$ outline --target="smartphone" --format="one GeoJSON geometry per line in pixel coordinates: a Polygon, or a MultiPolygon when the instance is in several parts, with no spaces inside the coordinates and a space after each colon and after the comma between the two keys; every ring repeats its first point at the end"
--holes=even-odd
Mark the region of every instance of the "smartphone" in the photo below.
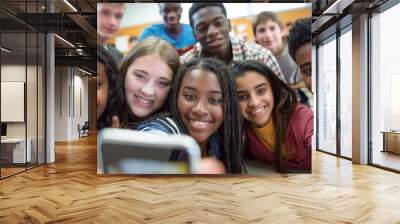
{"type": "Polygon", "coordinates": [[[126,129],[106,128],[99,132],[97,140],[97,174],[187,174],[194,173],[198,162],[201,158],[201,152],[198,144],[192,137],[185,135],[171,135],[156,133],[138,131],[126,129]],[[182,158],[177,160],[171,158],[182,158]]]}

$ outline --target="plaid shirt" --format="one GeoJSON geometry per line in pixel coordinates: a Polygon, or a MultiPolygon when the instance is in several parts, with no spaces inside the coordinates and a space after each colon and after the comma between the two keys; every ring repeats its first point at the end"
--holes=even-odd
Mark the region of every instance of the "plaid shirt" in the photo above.
{"type": "MultiPolygon", "coordinates": [[[[233,68],[237,63],[247,60],[253,60],[258,61],[264,63],[271,68],[280,79],[286,83],[286,82],[276,59],[270,51],[262,46],[249,41],[245,41],[231,35],[230,38],[232,49],[232,54],[233,56],[232,61],[228,65],[233,68]]],[[[203,56],[201,44],[196,42],[196,45],[189,51],[180,57],[182,63],[189,62],[195,58],[203,56]]]]}

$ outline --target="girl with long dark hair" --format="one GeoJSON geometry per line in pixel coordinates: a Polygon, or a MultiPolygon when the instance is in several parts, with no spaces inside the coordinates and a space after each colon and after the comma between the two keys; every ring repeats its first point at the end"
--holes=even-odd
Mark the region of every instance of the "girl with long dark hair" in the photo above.
{"type": "Polygon", "coordinates": [[[276,77],[274,73],[270,68],[263,64],[255,61],[248,61],[237,64],[232,72],[235,81],[240,109],[241,113],[245,120],[244,125],[244,131],[247,137],[245,146],[256,159],[275,165],[278,172],[284,172],[289,170],[305,172],[311,172],[311,143],[313,132],[313,114],[311,110],[302,104],[297,103],[296,95],[290,87],[276,77]]]}
{"type": "MultiPolygon", "coordinates": [[[[177,126],[181,133],[189,135],[195,139],[201,148],[202,158],[213,157],[219,160],[223,163],[227,173],[241,173],[245,172],[241,154],[241,141],[240,115],[236,97],[235,85],[231,77],[229,69],[221,62],[215,59],[209,58],[200,58],[181,66],[171,87],[170,104],[173,119],[159,118],[139,126],[138,130],[149,131],[159,131],[170,134],[175,134],[170,130],[177,126]]],[[[179,154],[177,158],[179,161],[179,154]]]]}

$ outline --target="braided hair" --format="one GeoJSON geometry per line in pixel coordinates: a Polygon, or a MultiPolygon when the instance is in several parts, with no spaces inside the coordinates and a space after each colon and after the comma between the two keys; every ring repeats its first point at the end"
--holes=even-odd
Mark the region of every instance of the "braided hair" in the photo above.
{"type": "MultiPolygon", "coordinates": [[[[237,64],[233,69],[232,74],[234,78],[241,77],[248,71],[253,71],[258,73],[264,76],[268,81],[271,87],[273,95],[274,101],[273,109],[271,114],[273,123],[276,128],[275,161],[276,170],[279,172],[283,172],[285,167],[283,167],[282,160],[282,147],[285,140],[290,117],[295,108],[297,104],[297,100],[296,93],[292,89],[276,76],[276,74],[266,65],[256,61],[245,61],[237,64]]],[[[250,128],[248,122],[244,123],[245,128],[250,128]]]]}
{"type": "Polygon", "coordinates": [[[103,128],[111,126],[111,118],[115,115],[121,118],[120,110],[124,102],[124,96],[120,79],[120,74],[119,76],[116,63],[113,58],[103,46],[97,45],[97,63],[104,65],[106,76],[108,80],[109,85],[107,97],[107,103],[104,111],[102,115],[98,118],[97,122],[97,126],[99,130],[103,128]]]}
{"type": "Polygon", "coordinates": [[[193,70],[198,69],[213,73],[217,78],[222,91],[223,99],[223,121],[216,133],[220,137],[221,141],[219,142],[220,154],[220,160],[223,162],[228,173],[241,173],[245,170],[242,159],[241,152],[241,125],[241,120],[238,102],[237,101],[235,85],[229,71],[228,67],[218,60],[213,58],[199,58],[181,66],[172,85],[170,99],[170,105],[173,117],[177,122],[181,130],[187,134],[188,132],[184,124],[178,109],[178,100],[183,78],[193,70]]]}

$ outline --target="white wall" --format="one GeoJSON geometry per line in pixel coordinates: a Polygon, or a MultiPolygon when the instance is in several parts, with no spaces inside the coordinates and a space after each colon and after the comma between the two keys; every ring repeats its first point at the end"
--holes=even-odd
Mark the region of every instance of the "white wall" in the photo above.
{"type": "Polygon", "coordinates": [[[78,123],[81,127],[83,125],[85,121],[88,121],[88,78],[86,77],[80,76],[84,73],[82,73],[78,70],[74,69],[74,80],[73,84],[74,88],[72,99],[75,101],[71,103],[71,106],[74,105],[72,112],[72,123],[71,128],[72,126],[71,134],[72,138],[77,138],[79,137],[78,128],[78,123]]]}
{"type": "MultiPolygon", "coordinates": [[[[87,104],[86,105],[88,104],[87,100],[88,92],[88,78],[83,76],[77,75],[75,73],[74,82],[75,87],[77,87],[81,89],[81,93],[82,95],[81,99],[82,103],[82,116],[80,116],[81,119],[87,119],[88,112],[88,108],[83,105],[87,104]]],[[[75,72],[77,71],[76,69],[75,72]]],[[[81,72],[80,74],[82,74],[81,72]]],[[[85,120],[81,120],[83,121],[85,120]]]]}
{"type": "MultiPolygon", "coordinates": [[[[26,87],[26,107],[24,101],[22,107],[14,110],[19,110],[24,115],[26,111],[26,120],[21,122],[7,122],[7,137],[12,138],[24,138],[25,134],[29,140],[30,138],[32,161],[36,161],[37,152],[39,154],[39,163],[44,163],[44,123],[45,125],[44,116],[44,98],[43,79],[42,68],[39,66],[28,66],[17,64],[5,64],[1,66],[2,81],[20,82],[24,82],[26,87]],[[25,81],[26,76],[27,80],[25,81]]],[[[2,112],[17,113],[10,107],[1,107],[2,112]]],[[[20,94],[24,94],[24,89],[19,90],[20,94]]],[[[8,96],[2,95],[2,98],[8,96]]],[[[4,93],[4,89],[2,89],[2,93],[4,93]]]]}
{"type": "MultiPolygon", "coordinates": [[[[1,80],[4,81],[14,81],[25,82],[25,78],[26,70],[25,66],[19,65],[2,65],[1,68],[1,80]]],[[[25,122],[7,122],[7,136],[10,137],[25,137],[25,122]]],[[[7,110],[7,108],[1,108],[1,110],[7,110]]]]}
{"type": "Polygon", "coordinates": [[[24,64],[24,66],[20,65],[2,65],[1,68],[1,77],[2,81],[20,81],[25,82],[25,73],[26,73],[25,69],[26,69],[24,64]]]}
{"type": "MultiPolygon", "coordinates": [[[[36,66],[32,66],[18,65],[9,64],[7,65],[1,65],[1,81],[19,82],[23,82],[27,83],[25,79],[26,73],[28,73],[27,99],[27,111],[28,131],[28,138],[30,133],[36,133],[36,122],[37,118],[36,109],[37,105],[36,92],[36,79],[31,78],[31,75],[36,75],[36,66]]],[[[7,133],[8,137],[25,137],[25,130],[26,122],[7,122],[7,133]]],[[[8,110],[11,108],[3,108],[0,110],[8,110]]],[[[21,109],[24,110],[24,108],[21,109]]]]}
{"type": "Polygon", "coordinates": [[[56,80],[55,84],[56,88],[55,95],[55,112],[56,128],[55,141],[67,141],[79,138],[78,128],[78,124],[83,125],[88,119],[88,78],[81,76],[84,74],[75,68],[69,67],[56,67],[56,80]],[[79,112],[81,108],[82,113],[79,112]]]}
{"type": "Polygon", "coordinates": [[[69,98],[68,94],[69,76],[68,77],[69,71],[69,67],[56,67],[55,70],[56,75],[55,78],[55,141],[68,141],[68,115],[69,117],[68,108],[68,102],[69,98]]]}

